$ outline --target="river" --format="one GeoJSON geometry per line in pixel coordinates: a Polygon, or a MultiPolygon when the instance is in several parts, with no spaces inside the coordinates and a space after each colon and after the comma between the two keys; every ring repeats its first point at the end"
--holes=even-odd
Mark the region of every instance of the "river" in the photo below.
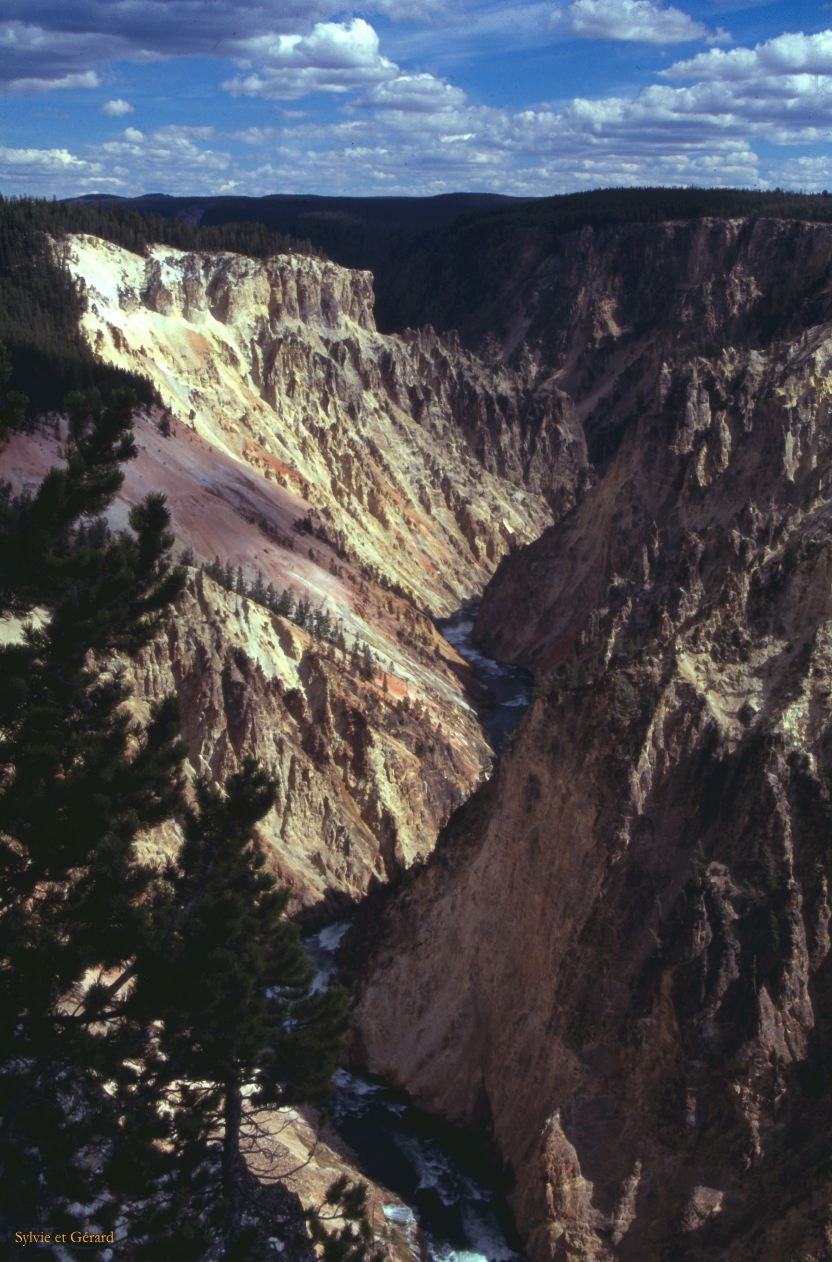
{"type": "Polygon", "coordinates": [[[533,681],[531,673],[523,668],[513,664],[501,662],[486,656],[474,646],[472,640],[473,628],[479,607],[475,602],[464,606],[449,618],[441,621],[437,624],[445,639],[471,664],[481,684],[491,694],[492,702],[480,709],[480,719],[492,747],[497,754],[501,753],[508,737],[517,725],[531,701],[533,681]]]}
{"type": "MultiPolygon", "coordinates": [[[[487,1159],[478,1156],[473,1140],[415,1107],[407,1096],[380,1080],[342,1070],[336,1074],[331,1108],[334,1127],[354,1152],[365,1175],[393,1191],[400,1201],[385,1207],[385,1215],[396,1222],[407,1239],[413,1258],[423,1262],[508,1262],[521,1258],[509,1211],[495,1188],[499,1178],[487,1159]]],[[[438,625],[447,640],[470,662],[491,700],[479,710],[481,721],[495,752],[499,754],[532,698],[532,677],[521,668],[490,659],[473,647],[471,636],[477,609],[472,603],[438,625]]],[[[350,920],[337,921],[304,940],[316,973],[315,988],[327,987],[337,972],[337,952],[350,920]]]]}
{"type": "MultiPolygon", "coordinates": [[[[407,1241],[413,1258],[421,1262],[508,1262],[521,1259],[508,1209],[493,1185],[499,1180],[490,1160],[478,1156],[473,1139],[417,1108],[404,1093],[377,1078],[340,1070],[336,1073],[330,1107],[333,1127],[352,1150],[363,1173],[395,1194],[398,1200],[384,1207],[385,1217],[396,1223],[407,1241]]],[[[316,973],[315,988],[327,987],[337,970],[337,950],[350,922],[345,920],[330,925],[304,941],[316,973]]]]}

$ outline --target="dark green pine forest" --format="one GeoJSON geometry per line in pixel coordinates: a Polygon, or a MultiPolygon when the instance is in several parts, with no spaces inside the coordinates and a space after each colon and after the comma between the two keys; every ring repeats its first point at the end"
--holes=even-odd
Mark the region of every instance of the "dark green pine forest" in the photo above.
{"type": "MultiPolygon", "coordinates": [[[[100,518],[123,483],[123,464],[135,454],[131,423],[134,395],[91,393],[70,396],[64,465],[52,469],[34,493],[16,496],[0,485],[0,615],[23,620],[21,637],[0,647],[0,1219],[5,1239],[22,1229],[71,1230],[82,1216],[87,1231],[116,1234],[119,1258],[244,1261],[262,1258],[266,1238],[285,1240],[287,1257],[311,1258],[313,1237],[329,1262],[357,1262],[372,1255],[363,1188],[341,1182],[330,1190],[328,1212],[305,1216],[276,1173],[267,1183],[250,1175],[245,1159],[255,1148],[263,1164],[263,1118],[282,1104],[324,1105],[348,1018],[344,992],[314,993],[306,954],[286,913],[286,895],[265,871],[254,828],[273,803],[274,785],[252,760],[220,789],[199,782],[188,792],[175,697],[164,698],[144,725],[128,717],[124,662],[149,641],[181,591],[185,573],[170,560],[173,538],[163,497],[151,494],[131,511],[128,530],[112,535],[100,518]],[[162,867],[142,859],[140,843],[148,829],[178,827],[182,846],[162,867]],[[347,1217],[337,1232],[325,1224],[336,1210],[347,1217]]],[[[9,393],[7,362],[0,385],[0,441],[31,423],[24,398],[9,393]]]]}
{"type": "Polygon", "coordinates": [[[252,222],[201,227],[120,206],[0,197],[0,340],[8,349],[12,370],[10,388],[26,393],[35,411],[59,410],[67,392],[95,387],[103,390],[124,387],[132,390],[140,402],[155,403],[154,392],[146,379],[97,362],[78,331],[84,302],[49,243],[70,232],[96,235],[141,255],[152,242],[183,249],[225,250],[262,257],[281,252],[317,254],[312,246],[252,222]]]}

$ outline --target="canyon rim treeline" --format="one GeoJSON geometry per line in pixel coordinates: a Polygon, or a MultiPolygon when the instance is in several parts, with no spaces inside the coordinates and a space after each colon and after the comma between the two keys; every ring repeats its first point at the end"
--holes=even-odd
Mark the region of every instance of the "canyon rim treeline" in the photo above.
{"type": "MultiPolygon", "coordinates": [[[[117,534],[150,490],[165,493],[183,569],[176,611],[127,663],[133,720],[147,725],[165,693],[177,693],[191,773],[217,785],[259,759],[275,785],[256,828],[258,852],[288,891],[289,909],[307,916],[349,905],[384,882],[395,887],[359,917],[350,954],[356,994],[354,1056],[437,1112],[488,1137],[506,1166],[519,1228],[532,1261],[748,1258],[816,1262],[830,1256],[830,746],[829,398],[832,237],[827,199],[633,190],[537,203],[461,207],[422,234],[402,231],[398,271],[379,257],[383,277],[384,329],[374,325],[372,276],[322,256],[344,246],[274,220],[268,226],[312,238],[312,247],[260,258],[229,252],[245,238],[134,243],[58,213],[41,258],[70,288],[83,360],[144,381],[135,452],[106,527],[117,534]],[[485,587],[476,632],[485,651],[536,671],[535,701],[495,767],[473,707],[470,673],[433,623],[485,587]]],[[[44,426],[11,436],[2,463],[16,492],[39,484],[67,433],[56,414],[44,426]]],[[[182,841],[171,821],[136,834],[141,863],[165,866],[182,841]]]]}

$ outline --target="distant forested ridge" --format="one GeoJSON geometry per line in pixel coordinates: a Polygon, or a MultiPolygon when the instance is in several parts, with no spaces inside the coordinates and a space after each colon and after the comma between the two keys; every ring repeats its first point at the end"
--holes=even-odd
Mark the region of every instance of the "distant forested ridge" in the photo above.
{"type": "Polygon", "coordinates": [[[343,266],[372,270],[375,280],[377,325],[385,333],[430,323],[440,329],[464,329],[472,309],[488,298],[495,273],[506,269],[506,261],[528,249],[538,258],[557,249],[560,238],[586,227],[599,228],[702,218],[777,218],[832,222],[831,195],[718,188],[610,188],[528,200],[485,193],[456,193],[431,197],[324,197],[305,195],[174,197],[158,194],[123,201],[107,196],[87,200],[103,207],[119,206],[149,217],[162,215],[167,222],[197,223],[214,228],[244,221],[309,241],[343,266]]]}
{"type": "Polygon", "coordinates": [[[632,188],[606,189],[514,203],[484,212],[468,214],[439,230],[423,235],[398,257],[395,267],[377,281],[377,324],[385,333],[430,323],[439,331],[457,329],[466,345],[476,349],[484,335],[494,333],[498,338],[508,294],[521,295],[527,285],[535,288],[538,269],[558,255],[580,255],[585,246],[573,239],[589,229],[596,235],[632,234],[667,222],[688,223],[709,219],[743,221],[751,231],[756,222],[773,219],[832,224],[832,197],[824,193],[809,195],[778,190],[763,192],[738,189],[632,188]]]}
{"type": "Polygon", "coordinates": [[[561,234],[581,227],[706,217],[772,217],[832,222],[832,198],[827,193],[805,194],[780,190],[661,188],[613,188],[531,199],[489,194],[458,193],[431,197],[332,197],[304,195],[175,197],[158,194],[129,199],[93,195],[83,201],[66,204],[110,211],[119,207],[125,214],[137,213],[157,231],[159,223],[167,223],[169,233],[197,222],[203,230],[225,227],[266,227],[270,232],[304,239],[344,266],[377,268],[386,253],[392,256],[403,243],[416,241],[453,227],[457,230],[481,225],[532,226],[561,234]]]}
{"type": "Polygon", "coordinates": [[[457,194],[420,198],[376,198],[296,196],[180,198],[154,194],[130,200],[98,195],[64,202],[0,198],[0,341],[8,345],[13,367],[10,388],[25,391],[37,409],[57,408],[68,390],[129,385],[144,403],[153,400],[149,382],[96,362],[77,329],[83,305],[68,275],[50,257],[44,234],[89,233],[141,254],[153,242],[192,250],[227,250],[259,257],[288,252],[330,258],[348,267],[368,268],[375,273],[378,327],[386,333],[430,322],[441,330],[463,326],[461,302],[471,308],[486,300],[496,272],[530,244],[538,257],[556,249],[561,238],[580,229],[709,217],[754,219],[767,217],[832,222],[832,195],[729,189],[633,188],[598,190],[539,199],[520,199],[490,194],[457,194]]]}
{"type": "Polygon", "coordinates": [[[609,224],[644,223],[708,217],[727,218],[773,217],[832,222],[832,197],[828,193],[806,194],[781,190],[763,191],[723,188],[610,188],[522,201],[491,211],[489,218],[506,223],[525,223],[543,226],[560,234],[586,226],[596,227],[609,224]]]}
{"type": "Polygon", "coordinates": [[[124,385],[132,389],[141,403],[157,401],[148,380],[96,361],[78,328],[84,305],[68,272],[53,259],[47,239],[77,232],[98,236],[140,254],[151,244],[160,243],[183,249],[236,252],[261,257],[283,252],[319,254],[308,242],[299,242],[256,223],[233,223],[206,227],[139,213],[119,203],[52,202],[33,199],[0,199],[0,342],[6,345],[13,369],[9,389],[24,391],[36,411],[58,409],[67,392],[95,387],[105,392],[124,385]]]}

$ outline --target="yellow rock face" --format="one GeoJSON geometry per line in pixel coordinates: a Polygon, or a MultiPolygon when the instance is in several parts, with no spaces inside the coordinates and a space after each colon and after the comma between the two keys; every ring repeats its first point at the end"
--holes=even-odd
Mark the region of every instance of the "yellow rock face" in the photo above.
{"type": "MultiPolygon", "coordinates": [[[[398,585],[435,613],[447,613],[482,587],[509,544],[534,537],[550,517],[543,502],[523,487],[519,471],[512,482],[485,471],[455,417],[462,410],[471,424],[478,410],[496,412],[499,424],[515,424],[520,386],[509,373],[498,372],[427,332],[407,339],[377,334],[372,318],[372,276],[309,258],[285,255],[261,261],[230,254],[194,254],[154,246],[146,259],[96,238],[77,236],[63,246],[67,265],[87,297],[82,329],[100,358],[149,377],[175,421],[178,438],[187,428],[274,488],[304,498],[316,533],[360,565],[398,585]]],[[[250,558],[231,555],[233,565],[250,558]]]]}
{"type": "MultiPolygon", "coordinates": [[[[371,276],[317,260],[289,255],[261,261],[230,254],[192,254],[155,246],[145,259],[97,238],[78,236],[60,244],[60,254],[86,298],[82,327],[97,357],[149,377],[166,406],[136,415],[137,454],[110,517],[114,527],[126,526],[128,509],[152,489],[166,493],[178,546],[192,549],[196,563],[219,560],[320,607],[341,628],[348,652],[317,639],[252,600],[231,594],[196,569],[166,632],[132,667],[139,711],[172,688],[179,694],[192,768],[221,780],[252,752],[278,779],[278,804],[260,830],[271,864],[291,889],[295,905],[309,906],[336,895],[353,898],[429,852],[440,826],[486,774],[492,756],[464,690],[467,668],[426,617],[448,613],[482,586],[508,548],[539,533],[552,511],[523,481],[522,461],[510,441],[517,430],[523,384],[508,372],[494,370],[427,330],[400,339],[374,331],[371,276]],[[355,670],[354,643],[370,656],[371,670],[355,670]],[[502,446],[506,474],[492,473],[502,446]]],[[[18,436],[3,453],[4,474],[18,485],[34,485],[60,456],[54,436],[18,436]]],[[[149,848],[176,844],[172,835],[146,839],[149,848]]]]}

